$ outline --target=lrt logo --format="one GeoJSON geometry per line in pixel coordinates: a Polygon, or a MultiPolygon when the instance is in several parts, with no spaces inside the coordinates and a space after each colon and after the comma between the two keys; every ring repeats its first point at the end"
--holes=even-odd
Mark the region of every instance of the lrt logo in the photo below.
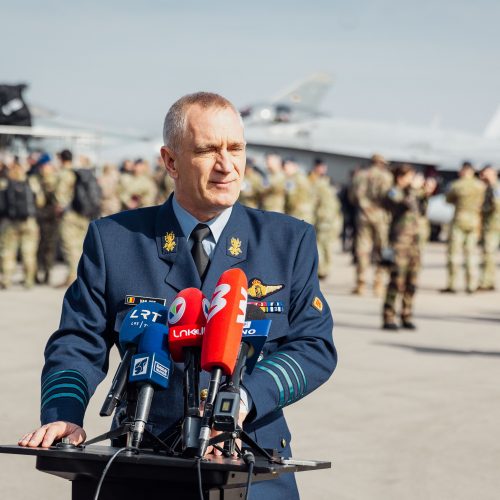
{"type": "Polygon", "coordinates": [[[134,376],[137,376],[142,375],[147,373],[148,364],[148,360],[149,361],[147,357],[142,357],[144,358],[139,358],[134,361],[134,365],[133,372],[134,376]]]}
{"type": "Polygon", "coordinates": [[[140,316],[145,320],[147,320],[152,314],[152,321],[155,322],[161,315],[161,314],[154,311],[146,310],[148,309],[142,309],[139,314],[137,309],[134,309],[131,314],[129,318],[136,319],[140,319],[139,316],[140,316]]]}
{"type": "Polygon", "coordinates": [[[227,300],[224,298],[231,289],[230,285],[223,283],[215,288],[214,292],[208,313],[207,322],[209,321],[219,312],[227,305],[227,300]]]}
{"type": "Polygon", "coordinates": [[[168,323],[173,324],[177,323],[182,317],[186,309],[186,300],[182,297],[177,297],[172,303],[168,313],[168,323]]]}

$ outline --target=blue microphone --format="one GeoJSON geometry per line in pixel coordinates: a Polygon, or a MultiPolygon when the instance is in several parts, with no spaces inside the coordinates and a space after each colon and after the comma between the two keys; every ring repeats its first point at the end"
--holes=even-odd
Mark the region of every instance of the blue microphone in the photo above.
{"type": "Polygon", "coordinates": [[[250,347],[247,354],[246,363],[246,369],[245,373],[251,373],[253,370],[257,362],[264,345],[268,337],[272,321],[265,319],[254,319],[256,320],[246,321],[243,330],[242,342],[249,344],[250,347]]]}
{"type": "Polygon", "coordinates": [[[149,325],[156,323],[165,325],[167,320],[168,311],[166,307],[160,304],[152,302],[145,302],[136,306],[129,311],[125,317],[120,327],[119,334],[119,344],[124,353],[123,357],[117,370],[110,389],[100,411],[100,416],[110,416],[126,395],[126,388],[129,369],[132,357],[137,351],[137,346],[142,335],[149,325]]]}
{"type": "Polygon", "coordinates": [[[130,446],[137,449],[142,441],[155,389],[164,389],[168,388],[171,372],[173,368],[168,349],[168,329],[163,323],[151,322],[144,331],[140,338],[136,354],[131,359],[129,378],[129,383],[135,383],[140,385],[130,446]]]}

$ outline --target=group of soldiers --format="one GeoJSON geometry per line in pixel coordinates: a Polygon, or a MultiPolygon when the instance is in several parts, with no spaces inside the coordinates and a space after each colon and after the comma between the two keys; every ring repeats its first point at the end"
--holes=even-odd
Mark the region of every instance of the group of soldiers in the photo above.
{"type": "MultiPolygon", "coordinates": [[[[429,196],[435,193],[437,182],[433,176],[425,178],[408,164],[400,164],[391,168],[381,155],[374,155],[369,166],[353,173],[352,182],[348,189],[348,199],[355,212],[354,223],[354,250],[356,269],[356,285],[352,293],[362,296],[366,291],[366,275],[371,263],[375,264],[375,274],[373,287],[375,295],[382,296],[385,289],[385,298],[382,313],[384,329],[395,330],[399,328],[416,329],[413,319],[413,300],[416,290],[422,249],[429,236],[430,228],[426,213],[429,196]],[[400,326],[396,321],[396,304],[401,299],[400,315],[401,321],[400,326]]],[[[446,201],[454,206],[454,214],[450,229],[447,257],[448,281],[447,287],[440,291],[447,293],[456,293],[456,280],[460,258],[459,253],[463,248],[466,289],[467,293],[495,290],[495,258],[500,242],[500,187],[495,169],[490,165],[485,166],[477,177],[473,166],[465,161],[460,170],[458,179],[449,185],[446,195],[446,201]],[[481,278],[477,283],[473,256],[480,241],[482,251],[481,278]]]]}
{"type": "MultiPolygon", "coordinates": [[[[429,236],[430,229],[426,214],[428,198],[436,191],[437,182],[434,176],[425,177],[408,164],[390,166],[381,155],[374,154],[369,165],[352,172],[351,182],[338,192],[327,174],[327,166],[319,157],[306,173],[293,157],[283,158],[271,152],[260,167],[248,159],[239,202],[251,207],[285,213],[308,222],[315,227],[319,257],[318,275],[322,280],[329,275],[332,265],[332,245],[341,234],[351,233],[356,276],[354,295],[366,294],[368,270],[373,263],[375,269],[373,287],[375,295],[385,297],[382,313],[383,328],[395,330],[400,327],[413,329],[413,305],[422,248],[429,236]],[[400,325],[396,323],[397,298],[401,298],[400,325]]],[[[125,160],[120,166],[104,165],[96,177],[87,158],[82,157],[75,163],[71,151],[63,149],[54,160],[48,154],[39,154],[22,163],[15,157],[0,163],[0,286],[6,288],[11,285],[17,257],[20,252],[24,270],[24,284],[28,289],[36,283],[47,284],[59,249],[68,268],[67,279],[58,286],[67,286],[74,280],[88,225],[93,218],[127,210],[163,203],[173,191],[174,185],[159,156],[152,167],[144,160],[125,160]]],[[[477,176],[471,163],[464,162],[458,179],[450,184],[446,199],[456,207],[448,239],[448,283],[442,292],[455,293],[460,251],[463,248],[466,288],[467,293],[495,289],[495,257],[500,241],[500,189],[495,168],[485,166],[477,176]],[[477,283],[473,255],[480,242],[483,256],[480,279],[477,283]]]]}
{"type": "Polygon", "coordinates": [[[304,173],[294,158],[281,158],[278,154],[272,153],[265,156],[265,169],[259,169],[252,160],[248,160],[239,201],[249,207],[284,213],[305,221],[313,225],[316,231],[317,243],[319,257],[318,272],[319,279],[325,279],[331,271],[332,263],[332,244],[338,238],[342,225],[342,214],[341,207],[337,193],[327,174],[327,166],[320,158],[316,159],[308,174],[304,173]]]}
{"type": "Polygon", "coordinates": [[[173,184],[163,168],[158,165],[153,173],[147,161],[140,159],[133,161],[125,160],[119,168],[113,165],[104,165],[97,176],[88,158],[80,157],[76,163],[70,150],[62,150],[55,159],[44,153],[31,155],[26,162],[15,157],[5,158],[0,162],[0,288],[10,288],[19,252],[24,272],[24,286],[29,289],[36,284],[50,284],[52,272],[59,250],[67,267],[67,278],[55,286],[66,287],[76,279],[77,268],[89,222],[93,219],[120,211],[138,208],[163,202],[173,190],[173,184]]]}

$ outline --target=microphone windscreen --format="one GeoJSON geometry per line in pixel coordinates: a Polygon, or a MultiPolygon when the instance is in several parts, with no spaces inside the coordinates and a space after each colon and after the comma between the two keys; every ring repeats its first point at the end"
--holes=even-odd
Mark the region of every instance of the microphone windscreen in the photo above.
{"type": "Polygon", "coordinates": [[[150,324],[157,323],[165,325],[167,320],[167,310],[165,306],[154,302],[144,302],[132,308],[125,317],[121,325],[119,333],[119,342],[122,348],[126,349],[131,345],[137,345],[142,334],[150,324]]]}
{"type": "Polygon", "coordinates": [[[208,312],[209,305],[208,301],[200,290],[196,288],[187,288],[178,293],[171,305],[168,313],[169,335],[169,345],[171,356],[175,362],[182,362],[184,359],[183,349],[187,347],[202,347],[202,338],[208,312]]]}
{"type": "Polygon", "coordinates": [[[168,327],[159,323],[151,323],[144,331],[139,340],[138,353],[163,353],[168,354],[168,348],[167,344],[168,334],[168,327]]]}
{"type": "Polygon", "coordinates": [[[201,364],[202,369],[209,371],[213,368],[221,368],[226,375],[231,375],[235,366],[241,341],[247,305],[247,279],[245,273],[240,269],[235,268],[225,271],[220,277],[211,299],[203,341],[201,364]]]}

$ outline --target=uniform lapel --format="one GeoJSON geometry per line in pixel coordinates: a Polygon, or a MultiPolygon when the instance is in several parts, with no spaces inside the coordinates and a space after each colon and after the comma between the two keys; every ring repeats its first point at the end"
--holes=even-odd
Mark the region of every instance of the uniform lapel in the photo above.
{"type": "Polygon", "coordinates": [[[159,210],[156,221],[156,241],[159,258],[166,262],[169,267],[164,281],[178,291],[190,287],[200,288],[201,282],[188,246],[188,242],[182,231],[173,211],[172,204],[172,195],[163,205],[159,210]]]}
{"type": "Polygon", "coordinates": [[[250,231],[250,223],[245,210],[238,202],[233,207],[230,217],[216,245],[203,285],[202,290],[206,297],[210,299],[211,295],[220,276],[224,271],[234,266],[238,266],[247,259],[248,236],[250,231]]]}

